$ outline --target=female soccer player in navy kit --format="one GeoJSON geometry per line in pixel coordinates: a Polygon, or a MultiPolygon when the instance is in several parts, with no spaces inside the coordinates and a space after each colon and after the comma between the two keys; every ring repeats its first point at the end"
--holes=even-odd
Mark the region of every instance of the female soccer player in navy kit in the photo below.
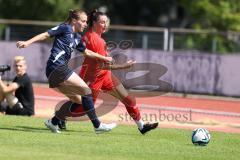
{"type": "MultiPolygon", "coordinates": [[[[87,24],[87,16],[85,12],[78,10],[70,10],[68,18],[65,22],[57,26],[26,41],[17,41],[17,48],[26,48],[31,44],[35,42],[44,40],[50,37],[55,37],[55,38],[49,59],[48,58],[46,69],[46,75],[48,78],[50,88],[56,88],[71,100],[62,105],[70,105],[73,109],[81,103],[85,112],[86,110],[88,116],[92,122],[96,133],[101,133],[109,131],[116,127],[116,123],[108,124],[101,123],[96,115],[93,102],[91,90],[83,80],[74,72],[68,68],[68,61],[70,60],[73,49],[76,49],[87,57],[107,62],[111,62],[113,58],[109,57],[102,56],[87,49],[82,41],[80,33],[86,28],[87,24]]],[[[52,132],[56,133],[60,133],[58,126],[59,121],[58,117],[54,116],[53,118],[46,121],[45,124],[52,132]]]]}

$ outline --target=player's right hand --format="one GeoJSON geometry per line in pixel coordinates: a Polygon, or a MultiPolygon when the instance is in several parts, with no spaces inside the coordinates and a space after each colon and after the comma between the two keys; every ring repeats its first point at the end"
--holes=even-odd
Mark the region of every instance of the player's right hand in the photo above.
{"type": "Polygon", "coordinates": [[[28,47],[29,44],[25,41],[18,41],[16,44],[17,48],[24,48],[28,47]]]}

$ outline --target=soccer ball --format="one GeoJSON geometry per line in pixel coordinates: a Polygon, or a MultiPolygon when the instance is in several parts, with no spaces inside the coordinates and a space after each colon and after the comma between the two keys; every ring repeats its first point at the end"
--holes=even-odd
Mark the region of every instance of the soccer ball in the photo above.
{"type": "Polygon", "coordinates": [[[211,137],[209,131],[203,128],[198,128],[194,130],[193,129],[192,136],[192,142],[194,145],[205,146],[209,143],[211,137]]]}

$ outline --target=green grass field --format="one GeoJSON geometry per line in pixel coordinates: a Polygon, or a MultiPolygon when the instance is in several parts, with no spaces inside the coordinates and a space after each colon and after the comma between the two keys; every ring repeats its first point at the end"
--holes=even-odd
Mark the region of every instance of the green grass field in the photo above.
{"type": "Polygon", "coordinates": [[[239,149],[240,147],[240,134],[233,134],[214,132],[210,132],[212,137],[212,138],[208,146],[202,147],[192,145],[191,140],[191,130],[169,129],[157,129],[144,136],[141,135],[137,130],[135,126],[127,126],[121,125],[119,126],[111,132],[103,134],[97,135],[94,133],[91,123],[85,122],[68,122],[68,131],[65,131],[60,134],[52,134],[43,124],[44,119],[38,118],[7,116],[0,116],[0,159],[3,160],[13,159],[22,160],[47,160],[45,159],[70,160],[80,159],[89,160],[103,159],[136,160],[147,159],[152,160],[156,159],[171,160],[182,160],[196,159],[214,160],[239,159],[240,155],[239,149]]]}

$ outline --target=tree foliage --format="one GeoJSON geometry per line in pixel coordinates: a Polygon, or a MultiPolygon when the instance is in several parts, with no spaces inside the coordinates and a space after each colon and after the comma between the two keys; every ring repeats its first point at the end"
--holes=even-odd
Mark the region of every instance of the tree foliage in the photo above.
{"type": "Polygon", "coordinates": [[[32,1],[28,0],[0,0],[0,18],[11,19],[18,19],[39,20],[45,20],[60,21],[64,20],[67,16],[68,12],[69,9],[80,8],[81,10],[82,6],[83,0],[36,0],[32,1]]]}
{"type": "Polygon", "coordinates": [[[192,27],[195,28],[210,29],[221,30],[225,31],[226,30],[240,31],[240,1],[238,0],[179,0],[179,3],[183,6],[185,10],[191,18],[193,20],[192,27]]]}
{"type": "Polygon", "coordinates": [[[64,20],[67,16],[68,10],[73,8],[85,9],[88,11],[97,8],[105,7],[111,19],[113,24],[140,25],[170,27],[188,27],[204,29],[227,30],[240,31],[240,0],[146,0],[90,0],[36,0],[32,1],[28,0],[0,0],[0,18],[13,19],[45,20],[60,21],[64,20]]]}
{"type": "Polygon", "coordinates": [[[94,9],[104,7],[107,9],[107,13],[110,17],[111,19],[111,23],[116,24],[135,25],[156,26],[167,27],[174,26],[176,27],[174,22],[178,21],[180,17],[178,17],[178,13],[175,12],[177,8],[177,5],[176,0],[113,0],[93,0],[89,1],[85,0],[84,5],[85,10],[90,10],[94,9]]]}

